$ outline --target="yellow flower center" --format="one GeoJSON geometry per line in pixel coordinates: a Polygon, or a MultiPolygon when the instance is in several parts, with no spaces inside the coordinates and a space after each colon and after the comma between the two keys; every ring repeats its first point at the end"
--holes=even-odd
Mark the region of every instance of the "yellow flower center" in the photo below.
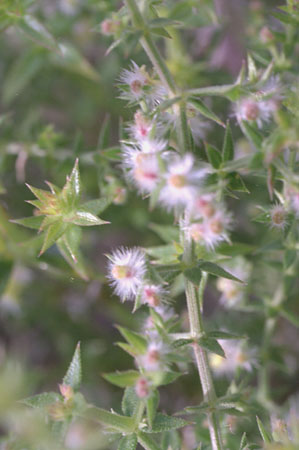
{"type": "Polygon", "coordinates": [[[181,188],[185,186],[186,186],[187,182],[186,178],[184,175],[174,174],[176,175],[171,175],[169,178],[169,184],[176,188],[181,188]]]}

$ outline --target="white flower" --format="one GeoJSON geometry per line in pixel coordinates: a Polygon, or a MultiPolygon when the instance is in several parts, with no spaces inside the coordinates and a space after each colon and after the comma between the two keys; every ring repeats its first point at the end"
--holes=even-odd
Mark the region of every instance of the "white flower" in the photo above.
{"type": "Polygon", "coordinates": [[[270,120],[273,113],[273,107],[270,101],[264,100],[266,101],[260,100],[259,102],[256,98],[247,97],[239,101],[236,105],[235,112],[238,122],[240,123],[243,121],[256,122],[259,128],[262,128],[264,122],[268,122],[270,120]]]}
{"type": "Polygon", "coordinates": [[[159,153],[163,152],[166,148],[167,144],[167,142],[163,140],[152,139],[146,138],[148,139],[144,139],[140,144],[140,147],[143,153],[159,153]]]}
{"type": "Polygon", "coordinates": [[[181,156],[175,154],[170,156],[170,161],[168,165],[166,173],[164,174],[165,184],[161,190],[159,199],[164,205],[170,209],[179,206],[186,206],[190,204],[200,185],[202,179],[206,173],[205,169],[194,169],[194,159],[192,155],[188,154],[181,156]]]}
{"type": "Polygon", "coordinates": [[[161,178],[161,170],[159,158],[159,155],[155,153],[147,153],[141,151],[135,147],[123,146],[123,162],[125,168],[129,169],[128,175],[131,180],[137,187],[141,193],[151,193],[156,187],[161,178]]]}
{"type": "Polygon", "coordinates": [[[145,256],[142,250],[138,248],[126,249],[128,248],[120,248],[113,252],[109,257],[109,273],[108,277],[110,280],[116,294],[124,301],[133,299],[141,288],[146,271],[146,263],[145,256]]]}
{"type": "Polygon", "coordinates": [[[256,358],[256,349],[245,349],[241,342],[233,340],[224,340],[220,339],[219,342],[225,353],[226,358],[221,357],[220,355],[212,354],[209,355],[211,365],[215,372],[215,373],[220,375],[222,374],[233,375],[238,368],[242,368],[247,371],[251,371],[257,363],[256,358]]]}
{"type": "Polygon", "coordinates": [[[161,340],[154,340],[150,342],[145,353],[146,354],[141,355],[137,358],[137,362],[140,367],[147,371],[156,371],[160,370],[165,364],[165,356],[167,352],[167,348],[161,340]]]}
{"type": "Polygon", "coordinates": [[[294,212],[297,217],[299,217],[299,188],[297,188],[294,186],[290,185],[286,185],[285,188],[285,195],[290,207],[294,212]]]}
{"type": "Polygon", "coordinates": [[[138,100],[144,93],[144,87],[148,84],[149,80],[149,76],[146,71],[144,66],[139,67],[133,60],[132,62],[131,70],[124,69],[120,76],[120,82],[124,85],[129,87],[129,92],[123,88],[122,91],[122,97],[131,100],[138,100]]]}
{"type": "Polygon", "coordinates": [[[148,138],[154,126],[153,122],[145,116],[144,115],[139,109],[135,114],[134,117],[134,122],[129,128],[130,131],[133,138],[137,141],[141,141],[148,138]]]}
{"type": "Polygon", "coordinates": [[[209,249],[213,249],[222,241],[229,241],[229,237],[228,233],[232,224],[232,217],[231,213],[227,212],[222,204],[218,204],[208,203],[203,207],[198,216],[193,217],[190,223],[185,225],[184,228],[188,237],[198,243],[202,243],[209,249]],[[199,216],[199,221],[196,220],[199,216]],[[202,217],[203,213],[205,216],[202,217]]]}
{"type": "Polygon", "coordinates": [[[270,211],[271,223],[271,227],[283,230],[287,225],[287,216],[288,214],[285,208],[280,204],[277,204],[272,207],[270,211]]]}
{"type": "Polygon", "coordinates": [[[165,297],[166,293],[165,289],[161,286],[159,285],[149,284],[145,284],[142,289],[141,299],[143,303],[147,304],[151,307],[156,308],[160,306],[165,297]]]}
{"type": "MultiPolygon", "coordinates": [[[[217,288],[222,294],[220,301],[224,307],[232,307],[241,302],[244,297],[244,285],[235,281],[221,277],[217,279],[217,288]]],[[[250,269],[250,265],[245,259],[241,257],[234,258],[233,264],[226,265],[225,269],[244,282],[248,280],[250,269]]]]}

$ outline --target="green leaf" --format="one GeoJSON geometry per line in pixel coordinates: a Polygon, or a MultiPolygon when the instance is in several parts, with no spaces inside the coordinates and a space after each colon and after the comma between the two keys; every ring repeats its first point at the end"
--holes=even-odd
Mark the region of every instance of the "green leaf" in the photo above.
{"type": "Polygon", "coordinates": [[[76,347],[73,357],[66,374],[64,378],[63,379],[63,384],[65,384],[71,386],[74,390],[78,389],[81,383],[82,374],[81,361],[81,357],[80,342],[79,342],[76,347]]]}
{"type": "Polygon", "coordinates": [[[263,138],[260,132],[253,126],[247,122],[242,120],[241,124],[241,128],[244,134],[247,138],[254,146],[257,150],[261,150],[262,148],[263,138]]]}
{"type": "Polygon", "coordinates": [[[140,400],[137,395],[135,389],[135,387],[127,387],[125,390],[122,401],[122,411],[125,416],[133,416],[139,405],[140,401],[140,400]]]}
{"type": "Polygon", "coordinates": [[[243,283],[242,281],[222,268],[216,264],[208,261],[199,260],[197,264],[197,268],[198,267],[202,270],[218,277],[220,277],[230,279],[238,282],[243,283]]]}
{"type": "Polygon", "coordinates": [[[1,260],[0,263],[0,297],[1,297],[6,288],[8,282],[10,278],[11,273],[13,269],[14,264],[13,261],[9,261],[1,260]]]}
{"type": "Polygon", "coordinates": [[[299,328],[299,317],[295,314],[282,307],[280,307],[279,311],[281,316],[283,317],[295,326],[295,327],[299,328]]]}
{"type": "Polygon", "coordinates": [[[202,278],[202,271],[201,269],[197,267],[193,267],[193,268],[186,269],[183,273],[186,278],[194,284],[198,286],[202,278]]]}
{"type": "Polygon", "coordinates": [[[58,45],[54,38],[44,26],[44,25],[39,22],[35,17],[29,14],[26,14],[18,20],[17,24],[22,31],[29,37],[34,40],[37,44],[45,47],[52,50],[58,50],[58,45]]]}
{"type": "Polygon", "coordinates": [[[256,66],[254,61],[251,55],[248,52],[247,58],[248,76],[250,82],[252,82],[256,81],[258,74],[256,66]]]}
{"type": "Polygon", "coordinates": [[[115,385],[123,388],[129,386],[134,386],[136,382],[140,376],[140,372],[133,370],[127,370],[129,371],[124,371],[111,373],[107,373],[102,375],[104,379],[111,383],[115,385]]]}
{"type": "Polygon", "coordinates": [[[208,159],[211,165],[216,169],[217,169],[221,166],[222,162],[222,157],[220,152],[213,146],[207,143],[205,143],[205,148],[208,159]]]}
{"type": "Polygon", "coordinates": [[[242,339],[246,337],[222,331],[210,331],[206,333],[207,337],[210,337],[216,339],[228,339],[226,340],[233,339],[242,339]]]}
{"type": "Polygon", "coordinates": [[[108,224],[109,222],[103,220],[93,214],[90,213],[86,211],[78,210],[80,211],[77,211],[70,217],[66,220],[74,224],[81,226],[92,226],[108,224]]]}
{"type": "Polygon", "coordinates": [[[222,96],[227,98],[232,101],[234,101],[238,100],[243,90],[242,87],[239,86],[235,84],[230,84],[232,85],[211,86],[199,88],[192,89],[188,91],[184,92],[188,95],[192,97],[195,96],[203,96],[207,95],[216,96],[222,96]]]}
{"type": "Polygon", "coordinates": [[[167,243],[171,243],[174,241],[179,242],[179,228],[175,226],[171,225],[170,225],[149,224],[149,228],[155,232],[156,232],[159,237],[164,241],[167,243]]]}
{"type": "Polygon", "coordinates": [[[130,344],[135,348],[138,353],[142,354],[146,351],[147,347],[147,340],[140,334],[120,326],[117,326],[117,328],[122,335],[127,341],[130,344]]]}
{"type": "Polygon", "coordinates": [[[134,429],[135,425],[134,421],[131,417],[123,416],[113,412],[109,412],[103,409],[92,406],[89,406],[82,415],[86,418],[102,424],[116,431],[127,433],[131,433],[134,429]]]}
{"type": "Polygon", "coordinates": [[[151,27],[151,32],[158,35],[166,38],[170,38],[171,40],[171,35],[168,33],[166,29],[159,27],[151,27]]]}
{"type": "Polygon", "coordinates": [[[158,390],[154,390],[146,401],[146,408],[147,420],[150,428],[152,428],[154,420],[156,416],[157,410],[159,403],[159,398],[160,398],[158,390]]]}
{"type": "Polygon", "coordinates": [[[62,191],[63,196],[65,199],[68,205],[72,206],[78,202],[80,198],[81,194],[81,185],[79,169],[79,162],[78,158],[77,158],[71,173],[67,178],[66,184],[65,185],[62,191]]]}
{"type": "Polygon", "coordinates": [[[91,200],[80,205],[80,210],[88,212],[96,216],[97,215],[101,213],[109,206],[111,202],[108,198],[99,198],[101,199],[97,199],[91,200]]]}
{"type": "Polygon", "coordinates": [[[221,346],[216,339],[207,336],[203,336],[205,337],[201,337],[198,341],[198,344],[209,352],[214,353],[225,358],[225,354],[224,351],[221,346]]]}
{"type": "Polygon", "coordinates": [[[11,222],[29,228],[37,230],[39,230],[41,226],[44,219],[44,216],[40,215],[36,215],[38,216],[34,216],[18,219],[14,219],[9,221],[11,222]]]}
{"type": "Polygon", "coordinates": [[[176,349],[184,346],[188,345],[193,342],[193,339],[178,339],[171,343],[172,348],[176,349]]]}
{"type": "Polygon", "coordinates": [[[48,406],[54,403],[56,403],[62,400],[62,396],[57,393],[53,392],[45,392],[45,393],[34,395],[36,396],[29,397],[21,400],[21,404],[22,403],[33,408],[44,409],[48,406]]]}
{"type": "Polygon", "coordinates": [[[142,432],[139,432],[138,435],[138,441],[141,446],[146,450],[161,450],[160,446],[157,445],[157,444],[153,438],[147,434],[142,432]]]}
{"type": "Polygon", "coordinates": [[[172,431],[164,432],[163,434],[162,441],[161,446],[162,444],[162,450],[181,450],[182,448],[182,444],[179,432],[175,430],[170,430],[172,431]]]}
{"type": "Polygon", "coordinates": [[[225,127],[225,124],[218,118],[216,114],[207,107],[200,99],[190,97],[192,98],[189,98],[188,102],[205,117],[211,120],[224,127],[225,127]]]}
{"type": "Polygon", "coordinates": [[[106,115],[102,124],[99,135],[98,140],[97,148],[100,149],[104,149],[108,147],[109,147],[109,142],[111,127],[111,123],[110,116],[108,115],[106,115]]]}
{"type": "Polygon", "coordinates": [[[291,266],[293,265],[296,260],[297,256],[297,251],[293,249],[288,249],[285,251],[284,258],[284,266],[286,270],[291,266]]]}
{"type": "Polygon", "coordinates": [[[228,182],[228,186],[231,190],[241,192],[250,193],[241,177],[238,172],[231,172],[227,177],[228,182]]]}
{"type": "Polygon", "coordinates": [[[178,429],[190,424],[190,422],[188,422],[183,419],[175,417],[169,416],[159,413],[157,413],[152,425],[152,428],[148,427],[143,427],[143,432],[148,433],[158,433],[175,429],[178,429]]]}
{"type": "Polygon", "coordinates": [[[230,161],[234,159],[234,145],[233,138],[230,125],[229,126],[229,122],[227,122],[226,127],[223,145],[222,151],[222,155],[223,161],[224,162],[230,161]]]}
{"type": "Polygon", "coordinates": [[[53,195],[49,192],[47,191],[42,189],[36,188],[26,183],[26,185],[31,191],[40,201],[43,204],[47,204],[51,199],[52,201],[53,195]]]}
{"type": "Polygon", "coordinates": [[[270,435],[266,430],[263,424],[257,415],[256,417],[257,423],[259,430],[260,433],[262,438],[265,443],[271,443],[272,440],[271,439],[270,435]]]}
{"type": "Polygon", "coordinates": [[[65,238],[66,237],[66,233],[60,238],[59,238],[56,244],[61,254],[67,262],[82,279],[86,281],[88,280],[88,273],[81,253],[79,249],[75,252],[73,247],[71,249],[65,238]]]}
{"type": "Polygon", "coordinates": [[[56,221],[53,225],[50,225],[46,231],[43,234],[44,239],[43,240],[43,244],[41,249],[39,255],[40,256],[49,248],[62,236],[65,231],[67,227],[68,226],[60,221],[56,221]]]}
{"type": "Polygon", "coordinates": [[[177,262],[177,251],[174,245],[173,244],[169,244],[169,245],[158,246],[150,247],[145,250],[148,255],[155,259],[157,264],[161,264],[162,265],[166,264],[170,264],[174,262],[177,262]]]}
{"type": "Polygon", "coordinates": [[[78,263],[78,251],[82,235],[82,231],[80,227],[74,225],[70,225],[72,226],[69,226],[64,234],[61,239],[64,243],[74,263],[78,263]]]}
{"type": "Polygon", "coordinates": [[[137,446],[137,442],[138,443],[136,434],[130,434],[132,435],[124,436],[119,443],[118,450],[135,450],[137,446]]]}

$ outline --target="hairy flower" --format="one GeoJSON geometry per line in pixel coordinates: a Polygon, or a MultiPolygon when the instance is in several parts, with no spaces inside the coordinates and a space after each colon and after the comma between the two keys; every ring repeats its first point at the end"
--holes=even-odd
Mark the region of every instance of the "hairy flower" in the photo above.
{"type": "Polygon", "coordinates": [[[288,214],[286,210],[282,205],[278,204],[277,204],[272,207],[270,211],[271,223],[271,227],[274,228],[281,229],[283,230],[286,226],[288,222],[287,221],[287,216],[288,214]]]}
{"type": "Polygon", "coordinates": [[[273,109],[272,104],[268,101],[258,100],[254,98],[248,97],[249,98],[244,98],[237,103],[235,110],[236,117],[239,123],[243,121],[252,122],[256,122],[259,128],[262,128],[264,122],[268,122],[271,118],[272,112],[273,114],[273,109]]]}
{"type": "MultiPolygon", "coordinates": [[[[163,342],[160,339],[154,338],[149,344],[145,353],[145,354],[141,355],[137,358],[137,362],[140,367],[147,371],[157,371],[162,369],[165,364],[165,356],[167,352],[167,348],[163,342]]],[[[153,335],[149,335],[150,337],[153,335]]]]}
{"type": "Polygon", "coordinates": [[[224,358],[219,355],[215,354],[210,354],[210,363],[216,374],[223,375],[221,374],[233,375],[239,367],[247,371],[251,371],[257,363],[256,358],[256,353],[255,349],[250,349],[244,348],[241,342],[232,340],[224,340],[220,339],[219,342],[223,349],[226,357],[224,358]]]}
{"type": "Polygon", "coordinates": [[[160,306],[162,302],[165,297],[166,292],[164,288],[163,287],[159,285],[149,284],[145,284],[142,289],[142,291],[141,298],[143,303],[147,304],[151,307],[156,308],[160,306]]]}
{"type": "Polygon", "coordinates": [[[141,288],[146,271],[146,265],[145,256],[142,250],[138,248],[126,249],[128,248],[121,248],[114,251],[109,257],[109,273],[108,277],[110,280],[115,292],[123,301],[128,300],[132,300],[136,295],[140,288],[141,288]]]}
{"type": "Polygon", "coordinates": [[[192,155],[188,154],[181,156],[174,154],[170,156],[170,159],[166,172],[164,175],[165,183],[161,190],[159,198],[162,204],[163,204],[169,209],[179,206],[188,206],[191,202],[201,184],[202,179],[206,173],[206,169],[198,169],[194,167],[194,159],[192,155]]]}
{"type": "MultiPolygon", "coordinates": [[[[227,308],[233,307],[242,301],[244,297],[244,285],[235,281],[221,277],[217,279],[217,288],[222,294],[220,298],[220,301],[223,306],[227,308]]],[[[243,257],[238,257],[234,259],[233,263],[228,264],[225,268],[226,269],[235,276],[244,282],[248,280],[249,275],[250,271],[250,265],[243,257]]]]}
{"type": "Polygon", "coordinates": [[[161,178],[161,169],[160,165],[159,156],[157,153],[144,152],[135,147],[124,146],[123,151],[123,163],[124,167],[128,169],[128,174],[130,179],[135,185],[142,194],[147,193],[151,193],[156,187],[161,178]]]}
{"type": "Polygon", "coordinates": [[[134,101],[139,99],[143,96],[144,92],[144,87],[148,84],[149,80],[149,76],[146,71],[144,66],[139,67],[133,60],[132,65],[130,70],[126,69],[123,70],[120,76],[120,83],[125,86],[122,88],[122,97],[134,101]],[[128,87],[128,90],[125,88],[128,87]]]}

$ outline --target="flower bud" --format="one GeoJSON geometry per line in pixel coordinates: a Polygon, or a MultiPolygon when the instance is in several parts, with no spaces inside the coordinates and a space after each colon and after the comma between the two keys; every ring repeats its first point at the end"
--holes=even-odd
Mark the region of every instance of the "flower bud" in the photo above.
{"type": "Polygon", "coordinates": [[[140,399],[144,399],[144,398],[148,397],[149,393],[149,384],[147,379],[143,377],[137,380],[135,387],[135,391],[137,395],[140,399]]]}

